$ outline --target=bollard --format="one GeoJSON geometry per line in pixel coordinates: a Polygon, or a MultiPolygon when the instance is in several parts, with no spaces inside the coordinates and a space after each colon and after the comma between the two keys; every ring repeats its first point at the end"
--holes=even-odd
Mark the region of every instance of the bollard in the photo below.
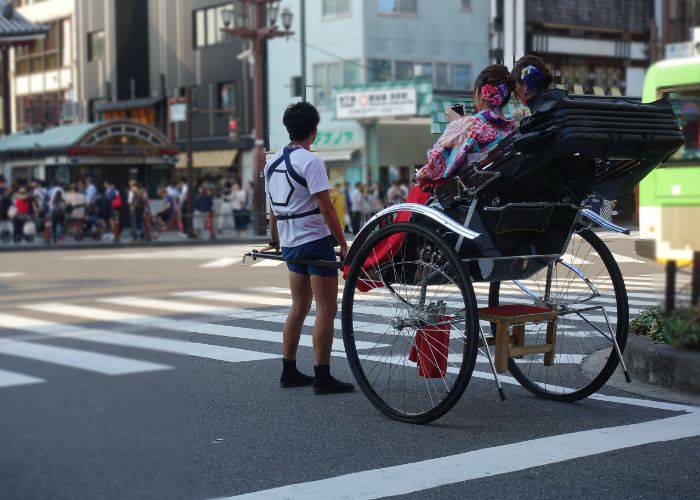
{"type": "Polygon", "coordinates": [[[214,217],[212,212],[209,212],[207,216],[207,223],[210,236],[210,239],[216,239],[216,231],[214,223],[214,217]]]}
{"type": "Polygon", "coordinates": [[[666,267],[666,279],[665,302],[665,311],[667,315],[671,314],[675,309],[676,287],[676,280],[677,264],[675,260],[668,260],[666,267]]]}
{"type": "Polygon", "coordinates": [[[152,239],[152,218],[150,213],[144,213],[143,218],[144,229],[143,232],[144,240],[150,242],[152,239]]]}
{"type": "Polygon", "coordinates": [[[112,224],[113,242],[115,243],[119,243],[120,239],[120,234],[121,232],[119,216],[117,215],[115,218],[114,216],[112,220],[112,224]]]}
{"type": "Polygon", "coordinates": [[[693,254],[693,262],[691,282],[691,303],[693,306],[698,304],[700,297],[700,251],[695,251],[693,254]]]}
{"type": "Polygon", "coordinates": [[[44,222],[43,235],[44,241],[48,246],[51,242],[51,222],[48,213],[44,216],[44,222]]]}

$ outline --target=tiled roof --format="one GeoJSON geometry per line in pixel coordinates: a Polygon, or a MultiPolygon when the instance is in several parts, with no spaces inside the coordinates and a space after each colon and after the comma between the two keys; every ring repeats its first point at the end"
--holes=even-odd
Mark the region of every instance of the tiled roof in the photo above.
{"type": "Polygon", "coordinates": [[[0,43],[18,41],[29,39],[38,35],[43,35],[48,31],[47,27],[30,21],[20,14],[8,0],[0,0],[0,43]]]}
{"type": "Polygon", "coordinates": [[[77,124],[66,125],[50,128],[40,133],[17,133],[0,138],[0,154],[4,153],[24,151],[36,149],[58,149],[68,147],[76,144],[81,137],[97,126],[95,123],[81,123],[77,124]]]}

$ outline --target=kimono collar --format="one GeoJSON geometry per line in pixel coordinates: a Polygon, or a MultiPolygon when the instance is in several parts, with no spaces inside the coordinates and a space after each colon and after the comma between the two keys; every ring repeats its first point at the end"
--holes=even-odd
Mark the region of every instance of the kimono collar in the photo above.
{"type": "Polygon", "coordinates": [[[484,110],[477,114],[483,119],[494,126],[501,129],[505,129],[514,127],[515,122],[513,117],[509,115],[500,115],[492,110],[484,110]]]}

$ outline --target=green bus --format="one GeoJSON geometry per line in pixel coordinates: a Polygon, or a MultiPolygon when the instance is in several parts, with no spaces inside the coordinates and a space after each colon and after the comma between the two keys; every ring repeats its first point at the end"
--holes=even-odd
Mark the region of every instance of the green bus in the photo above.
{"type": "Polygon", "coordinates": [[[671,99],[685,137],[685,145],[662,165],[646,177],[639,185],[639,217],[640,239],[637,243],[637,253],[664,263],[674,259],[680,266],[692,262],[693,251],[700,251],[700,56],[689,58],[663,60],[649,67],[644,81],[643,102],[650,102],[666,96],[671,99]]]}

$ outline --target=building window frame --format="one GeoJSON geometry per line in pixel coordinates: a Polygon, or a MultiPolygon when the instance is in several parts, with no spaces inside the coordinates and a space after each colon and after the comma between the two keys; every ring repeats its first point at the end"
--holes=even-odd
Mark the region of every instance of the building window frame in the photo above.
{"type": "Polygon", "coordinates": [[[87,33],[87,61],[90,62],[102,61],[105,57],[106,45],[106,39],[105,30],[95,30],[87,33]],[[102,48],[96,55],[95,50],[95,41],[99,38],[101,43],[96,46],[102,48]]]}
{"type": "Polygon", "coordinates": [[[231,8],[231,3],[227,2],[200,8],[192,10],[191,23],[192,49],[197,50],[228,44],[232,42],[231,38],[221,31],[224,26],[221,14],[223,10],[231,8]],[[215,24],[214,29],[209,26],[212,19],[215,24]]]}
{"type": "Polygon", "coordinates": [[[325,21],[326,20],[332,20],[352,17],[352,0],[322,0],[321,11],[321,19],[325,21]],[[326,13],[326,1],[331,1],[334,6],[334,12],[330,13],[326,13]],[[338,7],[341,1],[343,5],[347,5],[347,10],[342,12],[338,12],[338,7]]]}
{"type": "Polygon", "coordinates": [[[472,12],[473,8],[472,4],[472,0],[460,0],[460,11],[465,12],[472,12]]]}
{"type": "Polygon", "coordinates": [[[64,24],[70,18],[61,18],[47,23],[49,27],[49,32],[43,40],[38,40],[33,42],[29,45],[14,48],[15,76],[22,76],[60,70],[63,66],[63,56],[65,49],[65,43],[71,41],[66,39],[64,31],[64,24]],[[50,46],[53,39],[55,42],[55,46],[50,46]]]}
{"type": "Polygon", "coordinates": [[[418,9],[419,0],[376,0],[376,11],[379,16],[400,17],[418,18],[419,14],[419,7],[418,9]],[[382,10],[382,3],[388,1],[394,1],[394,6],[393,10],[382,10]],[[409,10],[405,9],[406,5],[410,5],[412,2],[415,6],[415,10],[409,10]]]}

